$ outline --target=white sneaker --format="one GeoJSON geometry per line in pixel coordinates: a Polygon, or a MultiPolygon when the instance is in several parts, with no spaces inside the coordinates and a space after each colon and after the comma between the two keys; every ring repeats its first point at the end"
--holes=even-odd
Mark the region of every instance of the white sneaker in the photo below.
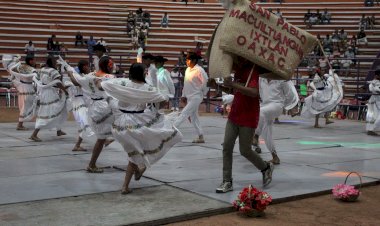
{"type": "Polygon", "coordinates": [[[179,108],[177,107],[176,106],[175,111],[179,111],[179,108]]]}
{"type": "Polygon", "coordinates": [[[171,107],[171,111],[174,111],[176,109],[173,107],[171,107]]]}

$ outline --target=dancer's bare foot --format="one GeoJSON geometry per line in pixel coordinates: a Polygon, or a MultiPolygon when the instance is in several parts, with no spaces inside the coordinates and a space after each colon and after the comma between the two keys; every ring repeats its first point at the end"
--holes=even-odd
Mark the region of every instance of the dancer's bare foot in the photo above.
{"type": "Polygon", "coordinates": [[[57,136],[61,136],[66,135],[66,133],[60,130],[58,131],[57,132],[57,136]]]}
{"type": "Polygon", "coordinates": [[[19,126],[15,129],[17,130],[24,131],[30,130],[29,129],[23,126],[19,126]]]}
{"type": "Polygon", "coordinates": [[[121,189],[121,194],[124,195],[128,194],[132,192],[132,190],[123,186],[122,191],[121,189]]]}
{"type": "Polygon", "coordinates": [[[375,133],[377,132],[371,131],[367,131],[367,135],[374,136],[379,136],[379,134],[375,133]]]}
{"type": "Polygon", "coordinates": [[[103,173],[103,169],[96,167],[97,166],[92,167],[88,166],[86,169],[87,172],[90,173],[103,173]]]}
{"type": "Polygon", "coordinates": [[[114,139],[106,139],[106,140],[104,144],[104,148],[105,147],[109,146],[113,141],[114,143],[114,139]]]}
{"type": "Polygon", "coordinates": [[[138,169],[136,170],[134,174],[134,178],[136,181],[140,180],[142,176],[146,169],[146,167],[142,167],[144,168],[138,169]]]}
{"type": "Polygon", "coordinates": [[[334,121],[328,120],[326,120],[325,123],[326,125],[334,123],[334,121]]]}
{"type": "Polygon", "coordinates": [[[275,165],[276,165],[280,164],[280,160],[278,156],[276,155],[278,154],[272,154],[273,159],[269,161],[271,162],[275,165]]]}
{"type": "Polygon", "coordinates": [[[72,151],[75,152],[81,151],[85,152],[88,150],[82,147],[74,147],[72,151]]]}
{"type": "Polygon", "coordinates": [[[42,140],[36,136],[32,136],[28,139],[30,139],[36,142],[41,142],[42,140]]]}

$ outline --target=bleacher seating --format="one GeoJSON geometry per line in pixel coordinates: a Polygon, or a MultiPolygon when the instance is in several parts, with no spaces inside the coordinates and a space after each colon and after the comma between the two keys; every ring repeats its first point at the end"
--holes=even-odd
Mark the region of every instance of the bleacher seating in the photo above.
{"type": "MultiPolygon", "coordinates": [[[[29,0],[7,1],[0,0],[0,7],[2,12],[0,16],[0,55],[8,53],[17,54],[23,54],[25,44],[31,39],[39,50],[46,50],[47,39],[53,34],[57,35],[57,40],[64,43],[69,52],[66,57],[72,64],[81,59],[88,59],[86,47],[76,48],[74,44],[76,31],[81,31],[86,40],[92,34],[95,39],[104,38],[112,50],[111,54],[125,71],[135,59],[137,50],[132,50],[130,40],[126,34],[126,18],[129,10],[135,10],[140,7],[150,12],[152,19],[152,26],[149,32],[147,51],[166,56],[170,61],[166,63],[170,67],[176,64],[180,50],[190,50],[195,48],[195,37],[205,39],[204,53],[207,47],[208,42],[215,27],[222,17],[225,11],[216,0],[206,0],[204,4],[190,1],[187,6],[182,2],[169,0],[108,0],[104,1],[96,0],[53,0],[49,1],[43,0],[29,0]],[[167,29],[160,28],[160,19],[164,12],[168,12],[170,23],[167,29]]],[[[362,13],[370,14],[374,13],[376,18],[380,19],[380,6],[364,7],[363,1],[337,1],[315,2],[299,0],[287,0],[286,3],[260,3],[265,7],[275,9],[279,8],[286,20],[304,29],[303,15],[309,9],[314,10],[327,8],[332,14],[331,24],[325,25],[316,25],[309,31],[314,34],[330,34],[336,29],[344,28],[350,36],[357,33],[359,19],[362,13]]],[[[369,43],[367,47],[360,48],[358,58],[374,57],[380,49],[380,22],[376,22],[375,29],[366,31],[369,43]]],[[[360,66],[361,78],[364,78],[371,62],[362,62],[360,66]]],[[[355,83],[348,80],[346,88],[350,92],[356,89],[355,83]]],[[[47,53],[37,53],[37,62],[42,63],[47,53]]],[[[0,76],[7,76],[6,70],[0,69],[0,76]]],[[[355,80],[356,73],[352,73],[355,80]]]]}

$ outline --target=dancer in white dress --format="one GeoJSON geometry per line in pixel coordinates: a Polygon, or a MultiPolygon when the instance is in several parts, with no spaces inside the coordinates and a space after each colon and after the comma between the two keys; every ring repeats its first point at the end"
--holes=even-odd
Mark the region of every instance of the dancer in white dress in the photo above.
{"type": "Polygon", "coordinates": [[[177,128],[186,120],[190,117],[191,123],[194,127],[197,133],[198,137],[192,141],[195,143],[205,143],[202,129],[200,123],[198,111],[199,107],[203,100],[204,95],[207,94],[208,90],[207,86],[208,78],[207,74],[202,67],[200,67],[197,63],[199,56],[193,52],[189,52],[186,58],[186,63],[188,67],[186,70],[184,80],[184,85],[181,100],[186,103],[187,103],[185,107],[182,111],[179,116],[174,123],[177,128]]]}
{"type": "Polygon", "coordinates": [[[368,101],[367,107],[368,105],[368,107],[366,119],[367,123],[366,126],[367,134],[369,135],[378,136],[378,134],[374,131],[379,131],[380,129],[380,70],[376,70],[375,72],[375,76],[374,80],[370,81],[369,84],[369,91],[373,94],[368,101]]]}
{"type": "Polygon", "coordinates": [[[259,78],[259,89],[261,102],[260,107],[260,116],[259,123],[254,135],[253,144],[257,147],[255,152],[261,153],[258,140],[259,136],[261,136],[264,138],[266,146],[271,153],[273,159],[270,161],[274,164],[280,164],[280,160],[277,154],[272,135],[273,134],[272,130],[274,121],[275,118],[279,117],[282,113],[283,109],[288,110],[292,109],[298,105],[299,99],[297,92],[293,90],[295,90],[294,84],[290,81],[278,80],[271,80],[263,78],[259,78]]]}
{"type": "Polygon", "coordinates": [[[11,70],[9,70],[10,74],[11,74],[13,86],[17,89],[18,103],[19,111],[20,111],[18,123],[17,130],[27,130],[29,129],[23,126],[23,122],[30,121],[34,118],[34,101],[36,97],[36,93],[35,88],[33,84],[33,77],[37,75],[35,68],[35,60],[33,56],[27,55],[25,59],[25,64],[18,64],[13,66],[11,70]]]}
{"type": "MultiPolygon", "coordinates": [[[[88,151],[84,148],[80,146],[83,140],[83,135],[91,136],[93,133],[90,127],[88,120],[88,107],[82,90],[80,86],[76,86],[70,81],[65,81],[65,85],[67,89],[69,95],[69,99],[72,105],[72,112],[75,119],[79,127],[78,134],[79,132],[78,139],[72,151],[88,151]]],[[[90,73],[89,63],[85,60],[80,60],[78,63],[78,67],[80,75],[84,76],[90,73]]]]}
{"type": "Polygon", "coordinates": [[[343,90],[341,81],[337,74],[336,75],[331,68],[328,75],[327,73],[323,76],[316,74],[313,81],[310,85],[314,90],[313,94],[305,98],[305,103],[302,111],[301,116],[307,118],[315,117],[315,128],[320,128],[318,123],[319,115],[325,113],[326,124],[334,123],[328,119],[328,113],[331,111],[339,104],[343,97],[343,90]]]}
{"type": "Polygon", "coordinates": [[[114,110],[115,117],[112,132],[116,140],[122,145],[128,156],[129,161],[122,190],[122,194],[130,193],[129,184],[133,174],[135,175],[135,180],[139,180],[146,168],[152,165],[164,156],[167,151],[182,139],[182,135],[172,124],[169,120],[165,119],[164,115],[157,112],[156,108],[152,107],[149,103],[167,102],[169,99],[168,95],[162,94],[155,88],[145,83],[145,68],[143,64],[133,64],[130,69],[128,78],[115,79],[107,81],[103,81],[101,85],[107,94],[118,100],[118,109],[114,110]]]}
{"type": "Polygon", "coordinates": [[[57,128],[57,136],[67,135],[61,129],[61,127],[67,118],[67,111],[66,106],[67,92],[62,82],[62,77],[56,69],[56,59],[52,57],[48,57],[46,64],[37,75],[37,77],[34,77],[34,82],[36,83],[38,92],[38,101],[37,105],[38,109],[36,114],[37,116],[36,118],[35,129],[30,138],[28,138],[34,141],[39,142],[42,140],[38,136],[38,132],[42,129],[46,129],[57,128]]]}
{"type": "Polygon", "coordinates": [[[88,115],[90,127],[97,137],[97,140],[94,146],[90,162],[87,168],[87,172],[92,173],[102,173],[103,169],[97,167],[96,162],[104,146],[107,145],[107,138],[112,137],[111,127],[114,120],[111,107],[113,100],[105,94],[101,86],[101,82],[115,77],[110,73],[114,65],[112,59],[107,56],[103,56],[99,62],[99,71],[82,76],[80,75],[61,58],[59,63],[63,64],[74,85],[80,85],[84,93],[89,96],[91,100],[88,106],[88,115]]]}

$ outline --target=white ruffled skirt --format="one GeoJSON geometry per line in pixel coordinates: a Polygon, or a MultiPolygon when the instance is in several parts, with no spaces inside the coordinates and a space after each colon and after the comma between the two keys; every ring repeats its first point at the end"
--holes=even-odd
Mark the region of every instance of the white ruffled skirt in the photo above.
{"type": "Polygon", "coordinates": [[[98,140],[99,139],[105,139],[112,136],[112,130],[111,132],[112,125],[114,118],[110,104],[108,103],[106,99],[101,99],[103,100],[95,100],[89,105],[88,110],[88,118],[89,124],[92,130],[95,134],[98,140]]]}
{"type": "Polygon", "coordinates": [[[331,111],[339,104],[343,97],[343,90],[340,88],[333,87],[329,86],[330,87],[327,87],[323,90],[315,90],[312,95],[308,96],[305,100],[301,115],[302,117],[309,118],[315,117],[315,115],[325,113],[331,111]]]}
{"type": "Polygon", "coordinates": [[[74,97],[70,98],[72,106],[71,110],[75,119],[76,123],[78,124],[79,128],[78,132],[80,137],[81,137],[85,136],[83,135],[90,136],[94,134],[90,127],[88,120],[88,109],[85,101],[82,96],[78,96],[80,97],[74,97]]]}
{"type": "Polygon", "coordinates": [[[31,84],[26,84],[19,81],[14,81],[13,83],[18,92],[17,94],[18,96],[18,105],[20,113],[19,116],[19,122],[23,122],[30,121],[33,119],[34,115],[34,101],[36,97],[36,93],[33,85],[31,84]]]}
{"type": "Polygon", "coordinates": [[[367,122],[366,126],[366,130],[369,131],[376,131],[380,130],[380,95],[372,95],[369,100],[367,105],[368,107],[366,118],[366,122],[367,122]]]}
{"type": "Polygon", "coordinates": [[[145,109],[143,113],[124,113],[120,111],[115,111],[115,121],[113,124],[112,132],[116,140],[121,144],[128,155],[129,160],[141,168],[145,166],[149,167],[163,157],[169,150],[169,149],[182,140],[182,135],[180,131],[173,127],[171,122],[162,114],[158,113],[155,109],[145,109]]]}
{"type": "Polygon", "coordinates": [[[67,120],[66,97],[65,93],[60,93],[57,88],[50,88],[42,89],[38,97],[38,104],[36,112],[37,117],[35,127],[37,129],[48,129],[55,128],[58,130],[60,130],[63,123],[67,120]]]}

